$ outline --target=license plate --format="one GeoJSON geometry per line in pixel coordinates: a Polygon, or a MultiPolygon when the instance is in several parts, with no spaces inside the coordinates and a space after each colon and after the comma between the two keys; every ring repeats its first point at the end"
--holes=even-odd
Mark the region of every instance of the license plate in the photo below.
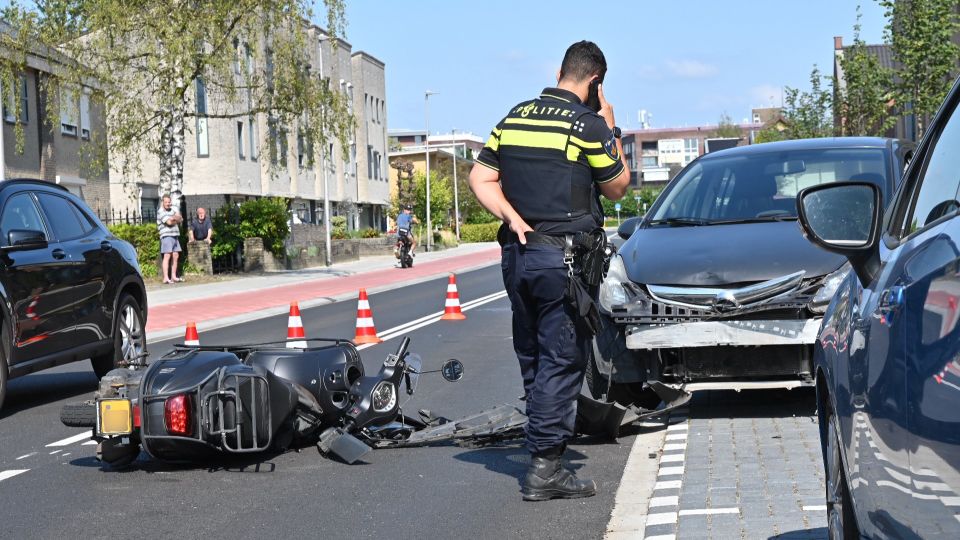
{"type": "Polygon", "coordinates": [[[98,401],[98,433],[102,435],[123,435],[132,433],[132,408],[130,400],[124,399],[107,399],[98,401]]]}

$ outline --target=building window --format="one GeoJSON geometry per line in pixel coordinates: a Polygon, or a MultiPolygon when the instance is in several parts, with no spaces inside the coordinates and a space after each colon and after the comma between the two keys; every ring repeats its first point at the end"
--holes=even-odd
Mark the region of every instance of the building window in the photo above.
{"type": "Polygon", "coordinates": [[[65,86],[60,93],[60,111],[61,133],[65,135],[76,137],[78,128],[78,119],[79,113],[77,103],[77,93],[75,89],[70,87],[65,86]]]}
{"type": "Polygon", "coordinates": [[[19,121],[24,124],[28,122],[29,101],[27,91],[27,80],[25,75],[20,75],[17,91],[6,91],[6,98],[3,102],[3,112],[4,120],[10,123],[16,122],[16,108],[18,100],[20,104],[20,117],[19,121]]]}
{"type": "Polygon", "coordinates": [[[88,90],[85,89],[80,95],[80,136],[84,139],[89,140],[91,136],[90,109],[90,95],[88,90]]]}
{"type": "Polygon", "coordinates": [[[207,95],[204,81],[200,76],[195,81],[196,91],[196,111],[197,115],[196,124],[197,150],[198,157],[208,157],[209,155],[207,120],[205,116],[207,113],[207,95]]]}
{"type": "Polygon", "coordinates": [[[241,56],[243,52],[240,46],[239,38],[233,38],[233,47],[235,52],[235,56],[233,64],[234,74],[241,74],[241,56]]]}
{"type": "Polygon", "coordinates": [[[699,155],[699,142],[697,138],[685,138],[684,141],[684,152],[690,154],[699,155]]]}
{"type": "Polygon", "coordinates": [[[240,159],[245,159],[244,149],[245,149],[243,137],[243,131],[244,123],[241,121],[237,121],[237,139],[238,155],[240,159]]]}
{"type": "Polygon", "coordinates": [[[367,178],[374,178],[374,153],[372,145],[367,145],[367,157],[368,171],[367,178]]]}
{"type": "Polygon", "coordinates": [[[258,157],[257,152],[257,146],[259,141],[258,128],[255,118],[250,117],[249,122],[249,131],[248,136],[250,148],[249,147],[251,160],[256,161],[258,157]]]}
{"type": "Polygon", "coordinates": [[[653,167],[658,167],[658,161],[656,156],[644,156],[642,159],[642,163],[644,168],[653,167]]]}

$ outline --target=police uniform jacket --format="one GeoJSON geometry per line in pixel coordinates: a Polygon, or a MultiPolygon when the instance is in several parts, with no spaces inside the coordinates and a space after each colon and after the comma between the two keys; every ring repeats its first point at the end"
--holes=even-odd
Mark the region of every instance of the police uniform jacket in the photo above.
{"type": "Polygon", "coordinates": [[[623,167],[614,136],[602,117],[582,104],[576,94],[559,88],[545,88],[537,99],[525,101],[512,108],[507,115],[493,130],[485,146],[477,157],[479,163],[498,171],[504,195],[521,217],[537,232],[556,235],[590,231],[604,224],[597,185],[614,180],[622,173],[623,167]]]}

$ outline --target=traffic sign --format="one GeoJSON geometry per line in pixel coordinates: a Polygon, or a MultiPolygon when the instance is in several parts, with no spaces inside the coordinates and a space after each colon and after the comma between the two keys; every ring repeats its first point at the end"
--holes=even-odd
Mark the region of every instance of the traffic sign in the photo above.
{"type": "Polygon", "coordinates": [[[618,202],[616,202],[614,207],[616,212],[620,212],[622,207],[621,208],[621,204],[618,202]]]}

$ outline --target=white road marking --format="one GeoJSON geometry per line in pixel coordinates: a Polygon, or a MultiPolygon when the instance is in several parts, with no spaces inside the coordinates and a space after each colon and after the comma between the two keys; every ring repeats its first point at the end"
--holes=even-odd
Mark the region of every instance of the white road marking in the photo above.
{"type": "Polygon", "coordinates": [[[49,455],[54,455],[59,453],[63,451],[61,450],[55,450],[51,452],[49,452],[49,455]]]}
{"type": "Polygon", "coordinates": [[[686,448],[686,442],[682,443],[676,443],[666,444],[663,449],[664,452],[675,451],[679,450],[683,452],[686,448]]]}
{"type": "Polygon", "coordinates": [[[740,514],[740,509],[736,507],[730,507],[728,508],[719,508],[697,509],[690,509],[680,510],[679,514],[680,516],[701,515],[731,514],[740,514]]]}
{"type": "Polygon", "coordinates": [[[688,430],[688,427],[686,423],[681,423],[683,424],[675,424],[668,426],[667,431],[684,431],[688,430]]]}
{"type": "Polygon", "coordinates": [[[684,454],[665,454],[661,456],[660,463],[675,463],[684,461],[684,454]]]}
{"type": "MultiPolygon", "coordinates": [[[[391,339],[434,323],[442,319],[443,312],[437,312],[432,314],[389,329],[379,333],[380,340],[387,341],[391,339]]],[[[507,295],[506,291],[502,291],[464,303],[461,307],[461,311],[467,311],[474,308],[506,297],[507,295]]],[[[365,344],[356,348],[360,351],[373,346],[375,344],[365,344]]]]}
{"type": "Polygon", "coordinates": [[[677,506],[679,503],[679,496],[662,496],[660,497],[654,497],[650,499],[649,505],[650,507],[673,506],[677,506]]]}
{"type": "Polygon", "coordinates": [[[88,441],[81,444],[83,445],[94,445],[98,444],[97,441],[93,440],[88,441]]]}
{"type": "Polygon", "coordinates": [[[802,507],[803,512],[804,511],[826,511],[828,506],[824,505],[807,505],[802,507]]]}
{"type": "Polygon", "coordinates": [[[32,456],[38,453],[36,452],[33,452],[26,454],[15,459],[17,460],[21,460],[32,456]]]}
{"type": "Polygon", "coordinates": [[[676,540],[676,536],[672,534],[667,534],[669,535],[662,535],[648,536],[644,537],[644,540],[676,540]]]}
{"type": "Polygon", "coordinates": [[[666,441],[671,441],[686,440],[688,436],[687,433],[671,433],[666,436],[666,441]]]}
{"type": "Polygon", "coordinates": [[[960,506],[960,497],[941,497],[942,503],[947,506],[960,506]]]}
{"type": "Polygon", "coordinates": [[[668,467],[663,467],[659,469],[658,476],[683,475],[684,471],[684,467],[682,466],[668,467]]]}
{"type": "Polygon", "coordinates": [[[87,439],[91,437],[91,431],[86,431],[62,440],[51,443],[46,445],[46,447],[57,447],[66,446],[87,439]]]}
{"type": "Polygon", "coordinates": [[[648,526],[654,525],[673,524],[677,523],[678,516],[677,512],[668,512],[664,513],[648,514],[646,524],[648,526]]]}
{"type": "Polygon", "coordinates": [[[69,452],[65,453],[64,453],[60,456],[63,457],[71,455],[71,453],[69,452]]]}
{"type": "Polygon", "coordinates": [[[657,481],[654,487],[654,491],[658,490],[667,489],[680,489],[682,484],[680,480],[671,480],[667,481],[657,481]]]}
{"type": "Polygon", "coordinates": [[[14,469],[10,470],[0,471],[0,481],[8,479],[18,475],[29,471],[29,469],[14,469]]]}

